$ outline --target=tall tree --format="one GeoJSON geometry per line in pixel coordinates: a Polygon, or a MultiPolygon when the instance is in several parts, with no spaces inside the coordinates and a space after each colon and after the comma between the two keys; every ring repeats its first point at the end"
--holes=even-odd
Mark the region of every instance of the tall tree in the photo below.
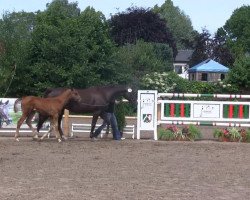
{"type": "Polygon", "coordinates": [[[194,47],[194,51],[191,58],[189,65],[192,66],[193,66],[207,59],[212,57],[212,42],[211,35],[205,28],[204,30],[203,28],[202,33],[197,33],[195,39],[194,47]]]}
{"type": "Polygon", "coordinates": [[[182,11],[180,9],[178,6],[174,6],[172,0],[166,0],[164,4],[159,7],[156,5],[153,10],[154,12],[159,13],[162,18],[167,22],[167,25],[172,33],[176,41],[178,49],[188,49],[192,48],[192,44],[194,40],[195,34],[190,17],[187,15],[182,11]]]}
{"type": "Polygon", "coordinates": [[[223,30],[219,29],[214,37],[212,37],[208,30],[204,29],[203,28],[202,33],[197,33],[195,40],[193,50],[194,48],[194,52],[192,55],[190,62],[190,66],[193,66],[209,58],[214,60],[228,67],[232,67],[234,62],[234,57],[230,49],[226,43],[226,38],[224,34],[223,30]]]}
{"type": "MultiPolygon", "coordinates": [[[[109,36],[109,28],[107,23],[103,14],[89,7],[82,12],[79,10],[77,3],[70,3],[66,0],[54,0],[51,4],[47,4],[47,9],[43,12],[38,12],[36,19],[36,25],[33,32],[29,55],[29,73],[35,81],[34,84],[28,86],[17,92],[20,94],[25,93],[39,94],[49,87],[69,86],[78,87],[86,87],[104,83],[110,80],[115,72],[114,68],[108,64],[110,57],[113,52],[114,46],[109,36]]],[[[24,80],[19,77],[18,84],[24,84],[24,80]]]]}
{"type": "Polygon", "coordinates": [[[234,67],[230,70],[228,78],[229,83],[230,83],[239,87],[240,88],[242,93],[248,93],[249,95],[250,83],[250,57],[242,57],[238,59],[237,59],[234,64],[234,67]]]}
{"type": "Polygon", "coordinates": [[[165,20],[161,19],[158,14],[155,13],[148,9],[132,7],[133,8],[128,8],[126,12],[119,13],[111,17],[110,21],[111,31],[111,35],[115,42],[119,45],[123,45],[128,43],[131,44],[135,44],[137,40],[143,39],[146,42],[151,42],[168,44],[172,48],[174,57],[177,53],[177,50],[175,41],[172,34],[169,29],[165,20]]]}
{"type": "Polygon", "coordinates": [[[250,6],[242,6],[234,11],[230,18],[228,19],[223,27],[224,31],[225,31],[228,38],[227,42],[230,46],[236,57],[239,57],[246,54],[250,52],[250,6]]]}
{"type": "Polygon", "coordinates": [[[154,72],[158,72],[162,73],[163,72],[172,70],[173,57],[171,48],[167,45],[159,43],[151,43],[145,42],[141,40],[137,40],[136,44],[127,44],[118,48],[117,52],[115,56],[116,64],[117,68],[119,71],[118,75],[119,79],[124,80],[131,83],[137,87],[142,78],[145,74],[154,72]]]}
{"type": "MultiPolygon", "coordinates": [[[[9,95],[7,96],[15,95],[15,93],[11,93],[11,88],[13,88],[12,78],[15,73],[16,67],[17,71],[28,63],[26,61],[27,55],[29,50],[28,45],[31,40],[31,35],[33,31],[35,24],[35,13],[17,12],[12,13],[6,12],[3,17],[0,21],[0,73],[0,91],[1,95],[9,95]],[[11,87],[9,91],[10,85],[11,87]]],[[[26,77],[21,75],[24,79],[26,77]]]]}
{"type": "Polygon", "coordinates": [[[232,67],[235,60],[235,58],[232,52],[227,44],[226,40],[226,36],[224,30],[221,28],[219,28],[216,33],[213,39],[212,44],[213,52],[212,50],[213,58],[213,59],[222,64],[228,67],[232,67]]]}

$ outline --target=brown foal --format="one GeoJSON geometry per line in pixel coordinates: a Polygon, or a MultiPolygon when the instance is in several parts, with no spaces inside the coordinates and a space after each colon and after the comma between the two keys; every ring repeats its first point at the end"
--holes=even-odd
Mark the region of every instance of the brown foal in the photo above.
{"type": "MultiPolygon", "coordinates": [[[[54,130],[57,140],[58,138],[58,142],[61,142],[61,137],[58,130],[58,118],[61,113],[62,113],[65,106],[70,100],[77,101],[77,102],[81,101],[81,97],[80,97],[78,92],[74,89],[67,89],[60,95],[56,97],[46,98],[37,97],[33,96],[28,96],[24,97],[21,99],[17,99],[14,104],[14,111],[17,112],[17,104],[20,100],[21,102],[22,115],[21,117],[18,121],[15,136],[15,138],[18,142],[19,132],[20,128],[25,119],[27,124],[32,131],[34,135],[35,138],[38,138],[38,134],[32,126],[31,121],[35,113],[36,112],[37,112],[42,115],[48,116],[50,119],[51,124],[51,128],[49,132],[54,130]]],[[[43,139],[47,133],[41,138],[43,139]]]]}

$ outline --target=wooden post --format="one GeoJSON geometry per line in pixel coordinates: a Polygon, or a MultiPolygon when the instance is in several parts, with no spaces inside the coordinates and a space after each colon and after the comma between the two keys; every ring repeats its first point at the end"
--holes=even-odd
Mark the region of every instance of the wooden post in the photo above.
{"type": "Polygon", "coordinates": [[[64,135],[67,137],[69,137],[69,110],[65,109],[64,112],[64,116],[63,127],[64,135]]]}
{"type": "Polygon", "coordinates": [[[161,120],[161,103],[157,104],[157,121],[160,120],[161,120]]]}

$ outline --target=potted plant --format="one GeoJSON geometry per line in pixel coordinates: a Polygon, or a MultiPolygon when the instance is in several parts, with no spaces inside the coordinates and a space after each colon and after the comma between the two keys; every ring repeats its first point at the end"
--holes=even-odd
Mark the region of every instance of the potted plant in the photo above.
{"type": "Polygon", "coordinates": [[[216,139],[217,137],[220,141],[224,141],[229,142],[229,141],[234,142],[250,142],[250,130],[240,129],[240,130],[234,127],[230,128],[215,129],[214,134],[213,134],[216,139]]]}
{"type": "Polygon", "coordinates": [[[182,128],[179,128],[175,125],[168,125],[164,128],[160,128],[158,134],[159,132],[159,139],[166,140],[170,140],[187,141],[193,141],[196,139],[201,138],[201,133],[199,129],[196,126],[192,125],[186,126],[181,129],[182,128]]]}
{"type": "Polygon", "coordinates": [[[230,141],[230,134],[228,129],[227,128],[217,129],[219,128],[215,129],[213,135],[214,137],[219,139],[219,140],[223,142],[230,141]]]}

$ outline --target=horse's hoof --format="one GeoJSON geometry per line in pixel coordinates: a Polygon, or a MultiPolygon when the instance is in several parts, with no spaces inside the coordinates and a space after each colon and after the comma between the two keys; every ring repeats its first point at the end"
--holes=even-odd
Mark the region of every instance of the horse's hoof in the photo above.
{"type": "Polygon", "coordinates": [[[66,136],[62,136],[63,141],[64,140],[68,140],[68,137],[66,136]]]}
{"type": "Polygon", "coordinates": [[[34,136],[32,139],[36,141],[37,140],[39,140],[38,136],[34,136]]]}
{"type": "Polygon", "coordinates": [[[97,141],[98,141],[98,138],[94,137],[92,137],[91,140],[92,142],[97,141]]]}
{"type": "Polygon", "coordinates": [[[21,141],[17,138],[14,139],[18,142],[21,141]]]}
{"type": "Polygon", "coordinates": [[[63,141],[59,138],[58,141],[59,143],[63,141]]]}

